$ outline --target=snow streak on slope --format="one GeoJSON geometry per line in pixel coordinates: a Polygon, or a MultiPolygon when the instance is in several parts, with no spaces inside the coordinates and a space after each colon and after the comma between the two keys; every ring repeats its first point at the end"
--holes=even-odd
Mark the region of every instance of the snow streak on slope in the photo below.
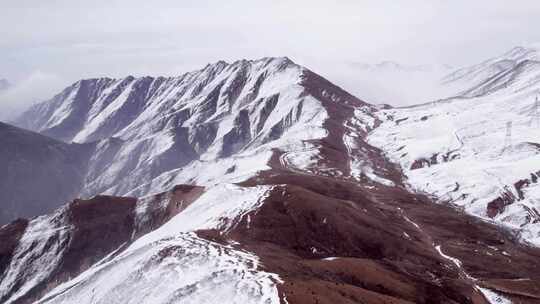
{"type": "Polygon", "coordinates": [[[131,250],[92,268],[73,280],[59,286],[37,303],[79,303],[83,304],[110,303],[147,303],[151,304],[166,303],[216,303],[224,301],[237,304],[250,303],[256,304],[279,303],[279,298],[275,285],[278,279],[275,275],[257,270],[258,259],[250,253],[236,250],[230,246],[225,246],[199,238],[194,233],[177,233],[175,236],[145,244],[137,249],[131,250]]]}
{"type": "MultiPolygon", "coordinates": [[[[134,196],[144,195],[148,193],[158,192],[159,189],[168,189],[177,184],[192,184],[210,186],[217,185],[221,183],[235,183],[243,181],[255,175],[260,171],[270,169],[267,165],[272,153],[269,149],[260,149],[253,151],[248,151],[231,157],[209,161],[194,161],[185,167],[168,171],[128,192],[127,195],[134,196]]],[[[106,191],[110,193],[116,192],[116,187],[112,187],[106,191]]]]}
{"type": "MultiPolygon", "coordinates": [[[[215,185],[224,182],[228,183],[246,180],[260,172],[270,168],[267,164],[271,158],[273,149],[278,148],[284,150],[295,149],[304,145],[304,141],[323,138],[327,135],[327,131],[322,126],[328,115],[320,102],[308,96],[303,98],[300,104],[289,106],[284,110],[276,110],[267,118],[271,126],[281,126],[277,128],[273,127],[267,131],[270,135],[283,126],[283,117],[297,117],[297,121],[291,121],[292,125],[277,138],[273,140],[255,138],[247,144],[245,148],[228,157],[220,157],[211,150],[207,154],[202,154],[200,159],[191,162],[183,167],[165,172],[150,181],[139,186],[130,191],[128,195],[141,195],[170,188],[174,185],[179,184],[215,185]]],[[[109,193],[116,193],[120,192],[117,185],[105,191],[109,193]]]]}
{"type": "Polygon", "coordinates": [[[142,237],[134,243],[131,247],[136,248],[144,244],[153,242],[157,240],[174,236],[177,232],[187,232],[205,229],[216,229],[225,232],[241,220],[244,215],[259,208],[267,194],[272,188],[269,186],[261,186],[245,188],[229,184],[222,184],[209,189],[198,199],[183,211],[179,214],[170,220],[159,229],[142,237]]]}
{"type": "Polygon", "coordinates": [[[372,147],[366,144],[365,137],[368,133],[379,125],[380,121],[369,113],[365,113],[365,109],[355,109],[351,118],[344,123],[345,131],[343,137],[343,142],[346,147],[349,160],[350,174],[354,179],[363,183],[368,182],[375,185],[379,184],[391,187],[396,185],[396,181],[391,180],[396,177],[393,176],[387,162],[381,162],[381,153],[374,151],[372,147]]]}
{"type": "Polygon", "coordinates": [[[491,304],[512,304],[512,302],[506,298],[488,289],[479,287],[479,289],[489,302],[491,304]]]}
{"type": "Polygon", "coordinates": [[[116,256],[104,259],[77,277],[57,287],[42,299],[38,303],[198,303],[215,303],[224,299],[229,303],[280,303],[276,286],[279,281],[279,276],[259,270],[258,258],[250,253],[236,249],[231,246],[218,244],[198,237],[194,232],[203,229],[216,229],[225,232],[238,222],[245,214],[258,208],[271,188],[264,186],[245,188],[225,184],[211,188],[192,204],[161,227],[137,240],[124,251],[116,256]]]}
{"type": "Polygon", "coordinates": [[[46,282],[61,260],[63,251],[68,240],[66,230],[64,209],[60,209],[56,214],[37,217],[30,222],[20,241],[16,251],[11,261],[0,282],[0,297],[5,304],[12,303],[38,285],[46,282]],[[5,297],[15,291],[9,298],[5,299],[5,297]]]}
{"type": "Polygon", "coordinates": [[[441,248],[441,244],[434,247],[440,255],[444,258],[452,263],[459,269],[461,274],[468,279],[475,282],[474,288],[482,293],[486,300],[491,304],[511,304],[512,302],[504,297],[493,291],[489,289],[480,287],[477,285],[478,279],[472,277],[464,270],[462,266],[462,262],[458,259],[448,255],[443,252],[441,248]]]}
{"type": "Polygon", "coordinates": [[[478,90],[486,85],[494,82],[498,82],[502,79],[508,78],[524,69],[523,66],[540,61],[540,45],[532,45],[525,47],[516,47],[509,51],[499,56],[487,60],[479,64],[457,70],[443,78],[443,85],[455,94],[453,95],[471,97],[488,92],[485,90],[478,90]]]}
{"type": "Polygon", "coordinates": [[[498,81],[498,85],[491,85],[489,90],[481,90],[477,87],[474,99],[461,97],[440,102],[407,108],[383,110],[379,114],[384,123],[369,136],[370,143],[383,149],[395,162],[400,163],[412,187],[434,195],[442,201],[447,201],[463,207],[469,213],[499,222],[519,230],[523,239],[540,245],[540,145],[540,127],[535,124],[535,119],[532,115],[540,83],[540,64],[527,60],[517,63],[517,70],[526,65],[527,69],[517,71],[513,69],[514,76],[505,78],[506,70],[484,82],[484,89],[488,82],[498,81]],[[507,122],[512,122],[511,136],[507,137],[507,122]]]}

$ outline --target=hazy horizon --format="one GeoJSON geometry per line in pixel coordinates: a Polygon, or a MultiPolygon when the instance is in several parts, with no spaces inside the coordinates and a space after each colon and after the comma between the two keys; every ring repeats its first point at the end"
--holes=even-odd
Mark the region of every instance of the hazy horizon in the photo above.
{"type": "Polygon", "coordinates": [[[444,72],[418,73],[413,77],[390,76],[369,74],[353,67],[354,63],[372,64],[384,61],[394,61],[405,65],[466,66],[500,54],[518,45],[527,45],[540,40],[539,24],[540,5],[537,1],[525,0],[511,6],[505,1],[437,1],[417,0],[398,3],[394,1],[339,1],[331,5],[321,1],[307,1],[260,3],[245,1],[220,2],[214,1],[177,1],[167,0],[143,2],[121,0],[81,3],[64,0],[42,1],[24,0],[0,2],[2,37],[0,44],[0,76],[14,85],[0,97],[0,103],[19,106],[49,98],[64,87],[82,78],[138,76],[169,76],[178,75],[217,61],[286,56],[324,76],[359,97],[375,103],[384,102],[399,105],[421,102],[430,97],[415,87],[426,87],[444,72]]]}

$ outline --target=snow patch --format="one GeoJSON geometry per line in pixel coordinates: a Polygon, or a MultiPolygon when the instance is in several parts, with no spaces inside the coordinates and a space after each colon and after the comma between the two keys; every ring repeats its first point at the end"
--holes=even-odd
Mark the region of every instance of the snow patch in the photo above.
{"type": "Polygon", "coordinates": [[[157,304],[174,303],[196,304],[201,303],[218,303],[224,301],[237,304],[251,303],[256,304],[276,304],[280,303],[276,285],[280,278],[276,275],[258,270],[259,264],[257,257],[249,253],[202,239],[191,233],[178,233],[174,236],[147,243],[143,246],[123,253],[111,260],[96,267],[92,267],[73,280],[63,284],[53,290],[36,303],[56,303],[105,304],[124,303],[128,304],[143,303],[157,304]]]}
{"type": "Polygon", "coordinates": [[[482,293],[488,301],[491,304],[512,304],[512,302],[508,299],[490,290],[485,288],[477,287],[482,293]]]}

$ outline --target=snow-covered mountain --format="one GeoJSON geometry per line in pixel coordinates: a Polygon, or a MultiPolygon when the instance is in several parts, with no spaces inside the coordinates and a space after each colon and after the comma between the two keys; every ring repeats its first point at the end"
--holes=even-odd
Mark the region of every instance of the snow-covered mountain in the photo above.
{"type": "Polygon", "coordinates": [[[466,97],[473,97],[495,91],[509,82],[520,81],[525,85],[535,86],[538,77],[537,72],[537,66],[540,59],[540,44],[516,47],[498,56],[493,57],[475,65],[455,69],[448,65],[427,64],[423,65],[409,65],[391,61],[385,61],[378,63],[351,62],[343,66],[330,76],[337,78],[356,95],[373,103],[393,105],[399,107],[421,104],[435,100],[459,96],[466,97]]]}
{"type": "Polygon", "coordinates": [[[233,204],[228,207],[232,213],[236,207],[245,212],[254,207],[241,201],[222,201],[217,205],[216,195],[224,194],[226,189],[238,194],[237,198],[252,199],[265,192],[264,188],[243,191],[235,188],[216,188],[211,192],[203,193],[203,187],[183,186],[157,196],[142,199],[99,196],[89,200],[76,200],[51,215],[38,217],[30,221],[19,220],[1,229],[12,233],[0,235],[4,244],[18,243],[17,248],[11,250],[12,263],[6,268],[0,284],[0,300],[4,303],[21,302],[54,303],[201,303],[226,298],[235,303],[265,303],[278,299],[275,280],[276,276],[257,269],[258,261],[254,255],[199,237],[191,231],[196,228],[211,227],[218,223],[201,223],[202,217],[192,218],[189,208],[164,226],[134,242],[135,238],[162,225],[173,216],[192,204],[191,208],[206,208],[206,216],[219,215],[225,202],[233,204]],[[204,201],[210,200],[215,206],[206,205],[204,201]],[[66,283],[50,290],[64,280],[66,283]],[[179,207],[178,202],[185,204],[179,207]]]}
{"type": "MultiPolygon", "coordinates": [[[[428,139],[412,124],[434,120],[437,114],[449,115],[443,105],[459,105],[460,100],[418,107],[430,112],[405,128],[410,109],[380,108],[367,104],[316,74],[284,58],[267,58],[255,61],[219,62],[176,78],[93,79],[78,82],[50,100],[35,106],[17,120],[19,125],[65,141],[76,141],[91,152],[80,195],[115,194],[129,197],[99,195],[89,199],[75,199],[49,215],[13,222],[0,228],[0,303],[459,303],[534,303],[540,301],[540,250],[522,241],[534,241],[530,224],[517,231],[485,220],[471,209],[469,215],[451,205],[441,203],[436,191],[421,187],[422,176],[415,174],[442,166],[416,169],[426,162],[414,158],[428,139]],[[407,155],[395,157],[403,149],[407,155]]],[[[444,173],[472,169],[471,160],[455,171],[438,171],[427,178],[439,188],[449,187],[444,173]]],[[[435,148],[443,149],[437,127],[430,125],[435,148]]],[[[479,117],[478,111],[459,121],[473,126],[479,117]]],[[[522,166],[511,163],[504,170],[519,171],[522,166]]],[[[493,111],[505,103],[494,102],[493,111]]],[[[483,177],[488,182],[496,181],[495,177],[483,177]]],[[[482,158],[476,164],[488,164],[482,158]]]]}
{"type": "MultiPolygon", "coordinates": [[[[356,99],[313,73],[293,63],[288,58],[268,58],[255,61],[240,61],[230,64],[219,62],[197,71],[173,78],[157,78],[93,79],[79,81],[52,99],[33,107],[16,121],[18,125],[64,141],[87,142],[97,141],[97,149],[91,161],[86,185],[81,194],[87,196],[103,193],[122,195],[128,193],[138,195],[166,190],[178,183],[206,184],[226,180],[232,181],[265,168],[274,148],[287,146],[304,148],[302,141],[322,138],[328,133],[323,126],[328,114],[321,104],[321,99],[356,99]]],[[[367,112],[373,111],[367,103],[361,107],[367,112]]]]}
{"type": "Polygon", "coordinates": [[[444,77],[442,81],[443,85],[453,90],[456,96],[469,97],[475,97],[495,92],[508,86],[514,86],[514,90],[523,90],[527,87],[538,89],[538,75],[540,60],[540,45],[533,45],[525,47],[516,47],[499,56],[491,58],[479,64],[459,69],[452,73],[444,77]]]}
{"type": "Polygon", "coordinates": [[[540,246],[540,136],[540,81],[540,64],[537,49],[518,47],[500,56],[471,67],[461,69],[447,77],[448,81],[461,84],[460,95],[441,101],[405,108],[384,110],[378,113],[384,123],[368,137],[370,143],[385,150],[393,161],[401,164],[412,187],[433,195],[440,200],[463,207],[465,211],[483,218],[506,224],[521,232],[522,239],[540,246]]]}

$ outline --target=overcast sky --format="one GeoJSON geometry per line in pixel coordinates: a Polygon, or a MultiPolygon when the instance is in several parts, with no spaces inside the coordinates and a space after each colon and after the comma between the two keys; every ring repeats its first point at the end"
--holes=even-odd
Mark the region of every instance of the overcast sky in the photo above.
{"type": "Polygon", "coordinates": [[[449,64],[455,66],[467,65],[503,52],[517,45],[526,45],[540,40],[540,1],[536,0],[434,0],[264,1],[155,0],[151,1],[103,0],[84,1],[68,0],[0,0],[0,77],[19,83],[24,97],[45,99],[50,96],[32,97],[27,88],[35,86],[34,94],[48,94],[80,78],[104,76],[119,77],[129,75],[176,75],[222,59],[230,61],[243,58],[256,58],[266,56],[287,56],[359,94],[354,77],[349,76],[350,71],[341,71],[341,65],[352,62],[375,62],[391,60],[407,64],[449,64]]]}

